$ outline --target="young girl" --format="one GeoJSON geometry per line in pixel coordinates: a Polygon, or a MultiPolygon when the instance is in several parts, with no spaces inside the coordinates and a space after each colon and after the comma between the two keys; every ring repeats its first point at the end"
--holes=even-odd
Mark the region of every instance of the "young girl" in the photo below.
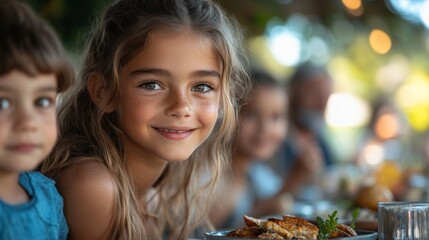
{"type": "Polygon", "coordinates": [[[121,0],[108,7],[100,21],[92,31],[84,58],[80,81],[68,96],[64,97],[59,114],[61,135],[53,153],[43,166],[43,171],[58,181],[58,187],[65,200],[65,212],[70,230],[69,239],[160,239],[163,235],[173,239],[185,239],[203,219],[212,190],[228,157],[227,151],[235,124],[236,96],[242,96],[247,77],[241,60],[240,35],[217,5],[208,0],[121,0]]]}
{"type": "Polygon", "coordinates": [[[282,180],[262,162],[272,158],[286,136],[287,125],[286,121],[287,102],[286,91],[275,79],[265,72],[255,71],[252,75],[253,87],[248,101],[241,110],[239,116],[239,122],[233,147],[231,166],[231,176],[224,178],[216,195],[214,204],[210,212],[210,217],[215,227],[220,228],[236,228],[244,225],[243,215],[259,216],[277,213],[281,213],[283,196],[280,192],[282,180]]]}
{"type": "Polygon", "coordinates": [[[68,228],[63,212],[63,200],[56,190],[54,182],[37,172],[32,172],[51,151],[57,138],[56,111],[56,99],[57,93],[66,90],[73,80],[73,72],[70,64],[56,35],[47,23],[40,18],[27,6],[17,1],[2,1],[0,5],[0,130],[0,239],[67,239],[68,228]]]}

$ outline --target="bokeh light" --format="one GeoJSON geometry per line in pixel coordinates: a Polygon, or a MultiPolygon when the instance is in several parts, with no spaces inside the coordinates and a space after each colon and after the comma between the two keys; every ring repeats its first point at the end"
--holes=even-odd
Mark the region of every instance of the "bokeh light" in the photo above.
{"type": "Polygon", "coordinates": [[[386,32],[383,31],[378,29],[375,29],[371,31],[369,38],[369,42],[371,47],[376,53],[381,54],[386,54],[390,50],[392,45],[391,40],[389,36],[386,32]]]}
{"type": "Polygon", "coordinates": [[[420,9],[420,17],[422,22],[428,30],[429,28],[429,1],[425,1],[422,5],[420,9]]]}
{"type": "Polygon", "coordinates": [[[268,37],[263,35],[261,36],[253,37],[248,40],[249,52],[255,64],[259,65],[280,79],[284,79],[283,75],[284,76],[290,74],[291,69],[281,64],[275,59],[273,55],[269,49],[268,37]]]}
{"type": "Polygon", "coordinates": [[[391,57],[388,63],[382,66],[377,70],[376,75],[376,83],[378,88],[382,91],[388,93],[394,92],[407,78],[410,70],[410,60],[404,56],[398,54],[391,57]]]}
{"type": "Polygon", "coordinates": [[[357,10],[348,9],[348,11],[351,15],[356,16],[362,16],[364,12],[364,10],[362,6],[361,8],[355,9],[357,10]]]}
{"type": "Polygon", "coordinates": [[[400,126],[398,118],[394,114],[390,113],[385,113],[380,116],[379,117],[375,125],[375,132],[378,137],[385,140],[397,137],[400,131],[400,126]]]}
{"type": "Polygon", "coordinates": [[[416,23],[420,22],[420,10],[422,3],[423,3],[428,0],[387,0],[388,6],[390,6],[393,11],[394,12],[398,14],[405,19],[411,22],[416,23]]]}
{"type": "Polygon", "coordinates": [[[381,163],[384,159],[384,153],[383,149],[381,145],[376,143],[371,143],[373,144],[368,144],[363,150],[363,157],[365,162],[370,165],[377,165],[381,163]]]}
{"type": "Polygon", "coordinates": [[[361,126],[365,125],[368,121],[369,117],[369,107],[367,103],[362,99],[349,93],[335,93],[330,96],[328,102],[325,117],[328,125],[332,127],[354,127],[361,126]]]}
{"type": "Polygon", "coordinates": [[[298,35],[290,31],[287,27],[283,26],[276,26],[269,30],[268,37],[268,47],[271,53],[276,60],[281,64],[285,66],[295,66],[300,62],[301,58],[301,50],[302,46],[300,38],[298,35]]]}
{"type": "Polygon", "coordinates": [[[311,38],[308,45],[310,52],[310,58],[314,63],[322,65],[327,63],[330,57],[330,51],[328,46],[325,41],[321,38],[316,36],[316,37],[311,38]]]}
{"type": "Polygon", "coordinates": [[[362,15],[364,10],[363,8],[362,1],[360,0],[342,0],[342,2],[347,9],[350,14],[356,16],[360,16],[362,15]]]}
{"type": "Polygon", "coordinates": [[[376,182],[387,187],[391,190],[393,190],[397,185],[401,181],[402,173],[401,169],[397,162],[393,161],[383,161],[383,163],[376,169],[375,174],[376,182]]]}
{"type": "Polygon", "coordinates": [[[422,23],[425,27],[429,29],[429,0],[387,0],[388,5],[394,13],[396,13],[405,19],[413,23],[422,23]]]}
{"type": "Polygon", "coordinates": [[[342,2],[346,8],[350,9],[351,10],[356,10],[360,8],[361,8],[362,4],[362,1],[360,0],[342,0],[342,2]]]}
{"type": "Polygon", "coordinates": [[[398,104],[404,111],[407,117],[410,124],[415,130],[419,131],[423,131],[429,128],[429,77],[426,73],[416,70],[411,73],[409,77],[404,84],[400,87],[396,93],[395,97],[398,104]]]}

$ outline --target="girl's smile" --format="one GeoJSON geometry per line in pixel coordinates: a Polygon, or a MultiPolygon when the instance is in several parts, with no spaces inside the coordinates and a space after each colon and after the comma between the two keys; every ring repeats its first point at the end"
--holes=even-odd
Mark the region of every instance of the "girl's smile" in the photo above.
{"type": "Polygon", "coordinates": [[[208,38],[189,30],[179,32],[157,31],[151,34],[150,39],[144,49],[123,66],[120,76],[120,95],[117,110],[124,133],[124,146],[127,146],[127,158],[134,159],[143,159],[152,161],[165,160],[170,161],[185,160],[208,138],[213,129],[218,117],[221,91],[221,66],[208,38]]]}
{"type": "Polygon", "coordinates": [[[17,143],[19,144],[15,144],[7,146],[6,147],[7,150],[13,152],[26,153],[30,153],[37,149],[41,147],[40,145],[29,143],[17,143]]]}
{"type": "Polygon", "coordinates": [[[214,0],[117,0],[108,7],[89,33],[80,73],[81,78],[69,93],[62,96],[59,112],[59,140],[53,152],[42,167],[42,171],[55,178],[59,191],[63,195],[70,239],[188,239],[198,225],[204,227],[208,222],[205,213],[228,159],[237,119],[237,110],[247,92],[249,80],[246,70],[246,56],[240,27],[234,19],[228,17],[214,0]]]}
{"type": "Polygon", "coordinates": [[[162,128],[154,127],[160,134],[161,135],[168,139],[173,140],[182,140],[186,138],[191,135],[195,128],[185,127],[170,127],[162,128]]]}

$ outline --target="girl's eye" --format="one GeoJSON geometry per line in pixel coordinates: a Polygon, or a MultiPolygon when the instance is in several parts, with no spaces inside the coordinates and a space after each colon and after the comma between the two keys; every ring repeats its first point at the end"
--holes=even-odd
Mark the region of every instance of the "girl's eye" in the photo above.
{"type": "Polygon", "coordinates": [[[198,84],[192,88],[192,91],[204,93],[208,92],[214,89],[213,88],[211,85],[205,83],[201,83],[199,84],[198,84]]]}
{"type": "Polygon", "coordinates": [[[2,110],[9,109],[10,107],[10,102],[9,100],[4,98],[0,98],[0,110],[2,110]]]}
{"type": "Polygon", "coordinates": [[[272,120],[275,121],[281,121],[285,119],[285,115],[283,114],[276,114],[272,116],[272,120]]]}
{"type": "Polygon", "coordinates": [[[144,89],[147,90],[151,91],[160,90],[162,89],[159,83],[152,81],[148,82],[145,82],[139,85],[139,87],[144,89]]]}
{"type": "Polygon", "coordinates": [[[53,99],[45,97],[43,97],[38,99],[37,99],[35,103],[36,106],[39,107],[43,108],[47,108],[51,106],[52,106],[52,105],[54,101],[53,99]]]}

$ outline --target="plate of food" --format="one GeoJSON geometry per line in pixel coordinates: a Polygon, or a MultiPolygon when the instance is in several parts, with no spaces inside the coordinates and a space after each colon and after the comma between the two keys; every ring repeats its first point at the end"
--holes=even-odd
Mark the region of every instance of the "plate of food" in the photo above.
{"type": "Polygon", "coordinates": [[[344,224],[336,223],[335,212],[325,220],[318,220],[318,226],[304,219],[293,216],[285,215],[280,218],[259,219],[247,216],[244,216],[244,221],[247,227],[233,230],[212,232],[205,233],[205,240],[226,240],[249,239],[308,239],[314,240],[318,239],[357,240],[376,240],[378,236],[377,232],[359,230],[355,231],[352,227],[344,224]]]}
{"type": "MultiPolygon", "coordinates": [[[[254,240],[255,238],[242,238],[232,237],[228,237],[228,233],[231,231],[217,231],[219,232],[214,232],[206,233],[205,235],[205,239],[208,240],[239,240],[237,239],[244,240],[254,240]]],[[[335,240],[376,240],[378,236],[377,232],[362,230],[357,230],[357,236],[351,237],[339,238],[335,238],[335,240]]],[[[257,239],[259,240],[261,238],[256,238],[257,239]]]]}

